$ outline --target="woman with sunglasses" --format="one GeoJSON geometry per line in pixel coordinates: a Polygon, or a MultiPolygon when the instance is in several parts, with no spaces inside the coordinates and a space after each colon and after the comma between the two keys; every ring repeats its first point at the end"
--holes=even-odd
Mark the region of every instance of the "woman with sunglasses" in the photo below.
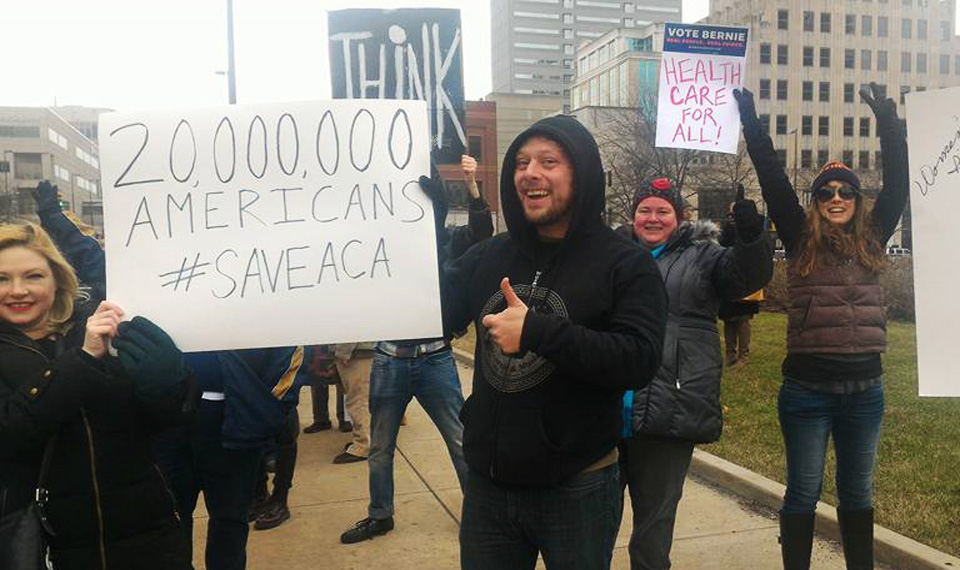
{"type": "Polygon", "coordinates": [[[897,227],[908,196],[907,146],[903,127],[897,117],[895,102],[880,95],[879,87],[873,83],[859,93],[876,117],[883,158],[883,187],[871,209],[865,201],[858,178],[843,162],[826,163],[810,187],[814,198],[804,210],[777,156],[771,140],[759,122],[750,91],[734,91],[739,106],[743,131],[770,215],[786,250],[789,299],[786,357],[782,366],[783,382],[777,404],[787,463],[787,487],[780,515],[781,547],[785,570],[809,569],[816,505],[820,497],[828,439],[833,436],[836,453],[837,508],[847,569],[873,569],[873,471],[884,408],[882,354],[885,348],[885,323],[883,294],[878,277],[885,264],[884,245],[897,227]]]}

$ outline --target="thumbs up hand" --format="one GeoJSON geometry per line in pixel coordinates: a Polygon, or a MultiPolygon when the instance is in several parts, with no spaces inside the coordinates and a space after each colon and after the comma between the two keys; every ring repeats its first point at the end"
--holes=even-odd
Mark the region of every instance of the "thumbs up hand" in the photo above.
{"type": "Polygon", "coordinates": [[[528,308],[516,294],[511,286],[508,278],[504,277],[501,283],[501,289],[507,304],[506,309],[499,313],[486,315],[481,322],[488,329],[492,339],[500,348],[504,354],[515,354],[520,352],[520,344],[523,326],[528,308]]]}

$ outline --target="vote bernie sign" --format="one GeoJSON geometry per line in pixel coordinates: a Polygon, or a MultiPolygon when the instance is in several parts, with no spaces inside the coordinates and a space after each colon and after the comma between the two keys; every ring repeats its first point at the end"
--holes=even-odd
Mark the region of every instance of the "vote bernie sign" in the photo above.
{"type": "Polygon", "coordinates": [[[427,106],[421,101],[342,100],[155,112],[104,114],[100,120],[100,153],[106,237],[108,295],[131,315],[142,314],[166,329],[182,349],[191,351],[439,336],[441,329],[438,275],[432,205],[417,180],[429,171],[427,106]]]}
{"type": "Polygon", "coordinates": [[[428,103],[432,151],[441,164],[458,163],[467,144],[462,62],[462,41],[459,9],[350,9],[330,12],[328,17],[329,51],[333,98],[419,99],[428,103]]]}
{"type": "Polygon", "coordinates": [[[736,154],[739,138],[739,113],[732,91],[742,87],[748,33],[748,29],[713,26],[667,23],[665,27],[660,76],[656,146],[663,147],[703,150],[736,154]]]}

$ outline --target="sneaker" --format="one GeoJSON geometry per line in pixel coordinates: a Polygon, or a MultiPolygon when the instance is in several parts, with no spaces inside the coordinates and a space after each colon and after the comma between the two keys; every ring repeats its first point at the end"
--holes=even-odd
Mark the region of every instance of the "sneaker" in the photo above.
{"type": "Polygon", "coordinates": [[[284,522],[290,519],[291,515],[287,506],[276,502],[271,502],[268,508],[259,515],[254,524],[254,530],[266,530],[274,528],[280,525],[284,522]]]}
{"type": "Polygon", "coordinates": [[[334,464],[344,464],[365,461],[367,460],[367,457],[358,456],[344,451],[336,456],[333,461],[334,464]]]}
{"type": "Polygon", "coordinates": [[[353,427],[352,422],[348,421],[342,421],[339,425],[339,431],[344,433],[353,432],[353,427]]]}
{"type": "Polygon", "coordinates": [[[303,429],[303,433],[308,434],[316,433],[322,431],[328,430],[332,428],[332,422],[328,420],[327,421],[315,422],[308,426],[303,429]]]}
{"type": "Polygon", "coordinates": [[[383,535],[394,529],[394,522],[392,516],[384,519],[380,519],[366,518],[358,522],[342,534],[340,538],[341,543],[346,544],[355,543],[371,539],[377,536],[383,535]]]}

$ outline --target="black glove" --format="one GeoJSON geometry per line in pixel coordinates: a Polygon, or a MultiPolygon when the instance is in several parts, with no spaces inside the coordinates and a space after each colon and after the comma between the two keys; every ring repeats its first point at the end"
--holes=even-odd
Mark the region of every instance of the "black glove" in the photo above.
{"type": "Polygon", "coordinates": [[[433,205],[435,226],[438,237],[446,233],[445,226],[449,205],[444,185],[437,173],[432,179],[425,176],[419,177],[419,183],[422,189],[431,201],[433,205]]]}
{"type": "Polygon", "coordinates": [[[750,243],[756,240],[762,233],[764,229],[764,217],[758,213],[755,201],[743,198],[743,188],[741,184],[738,194],[738,198],[735,202],[733,207],[734,221],[737,233],[742,243],[750,243]]]}
{"type": "Polygon", "coordinates": [[[33,198],[36,203],[38,215],[53,214],[61,211],[58,187],[50,184],[47,180],[41,180],[37,187],[32,193],[33,198]]]}
{"type": "Polygon", "coordinates": [[[124,372],[134,380],[139,398],[148,403],[154,403],[166,400],[177,394],[185,376],[182,354],[168,334],[145,317],[137,316],[132,321],[119,323],[118,335],[113,344],[117,350],[117,355],[124,372]]]}
{"type": "Polygon", "coordinates": [[[740,119],[741,123],[745,129],[760,130],[760,122],[756,110],[754,99],[752,92],[745,88],[733,90],[734,97],[737,102],[740,115],[740,119]]]}
{"type": "Polygon", "coordinates": [[[888,97],[882,97],[880,88],[878,84],[872,82],[867,86],[862,87],[859,92],[861,98],[872,110],[877,120],[878,131],[899,126],[900,124],[897,114],[896,104],[892,98],[888,97]]]}

